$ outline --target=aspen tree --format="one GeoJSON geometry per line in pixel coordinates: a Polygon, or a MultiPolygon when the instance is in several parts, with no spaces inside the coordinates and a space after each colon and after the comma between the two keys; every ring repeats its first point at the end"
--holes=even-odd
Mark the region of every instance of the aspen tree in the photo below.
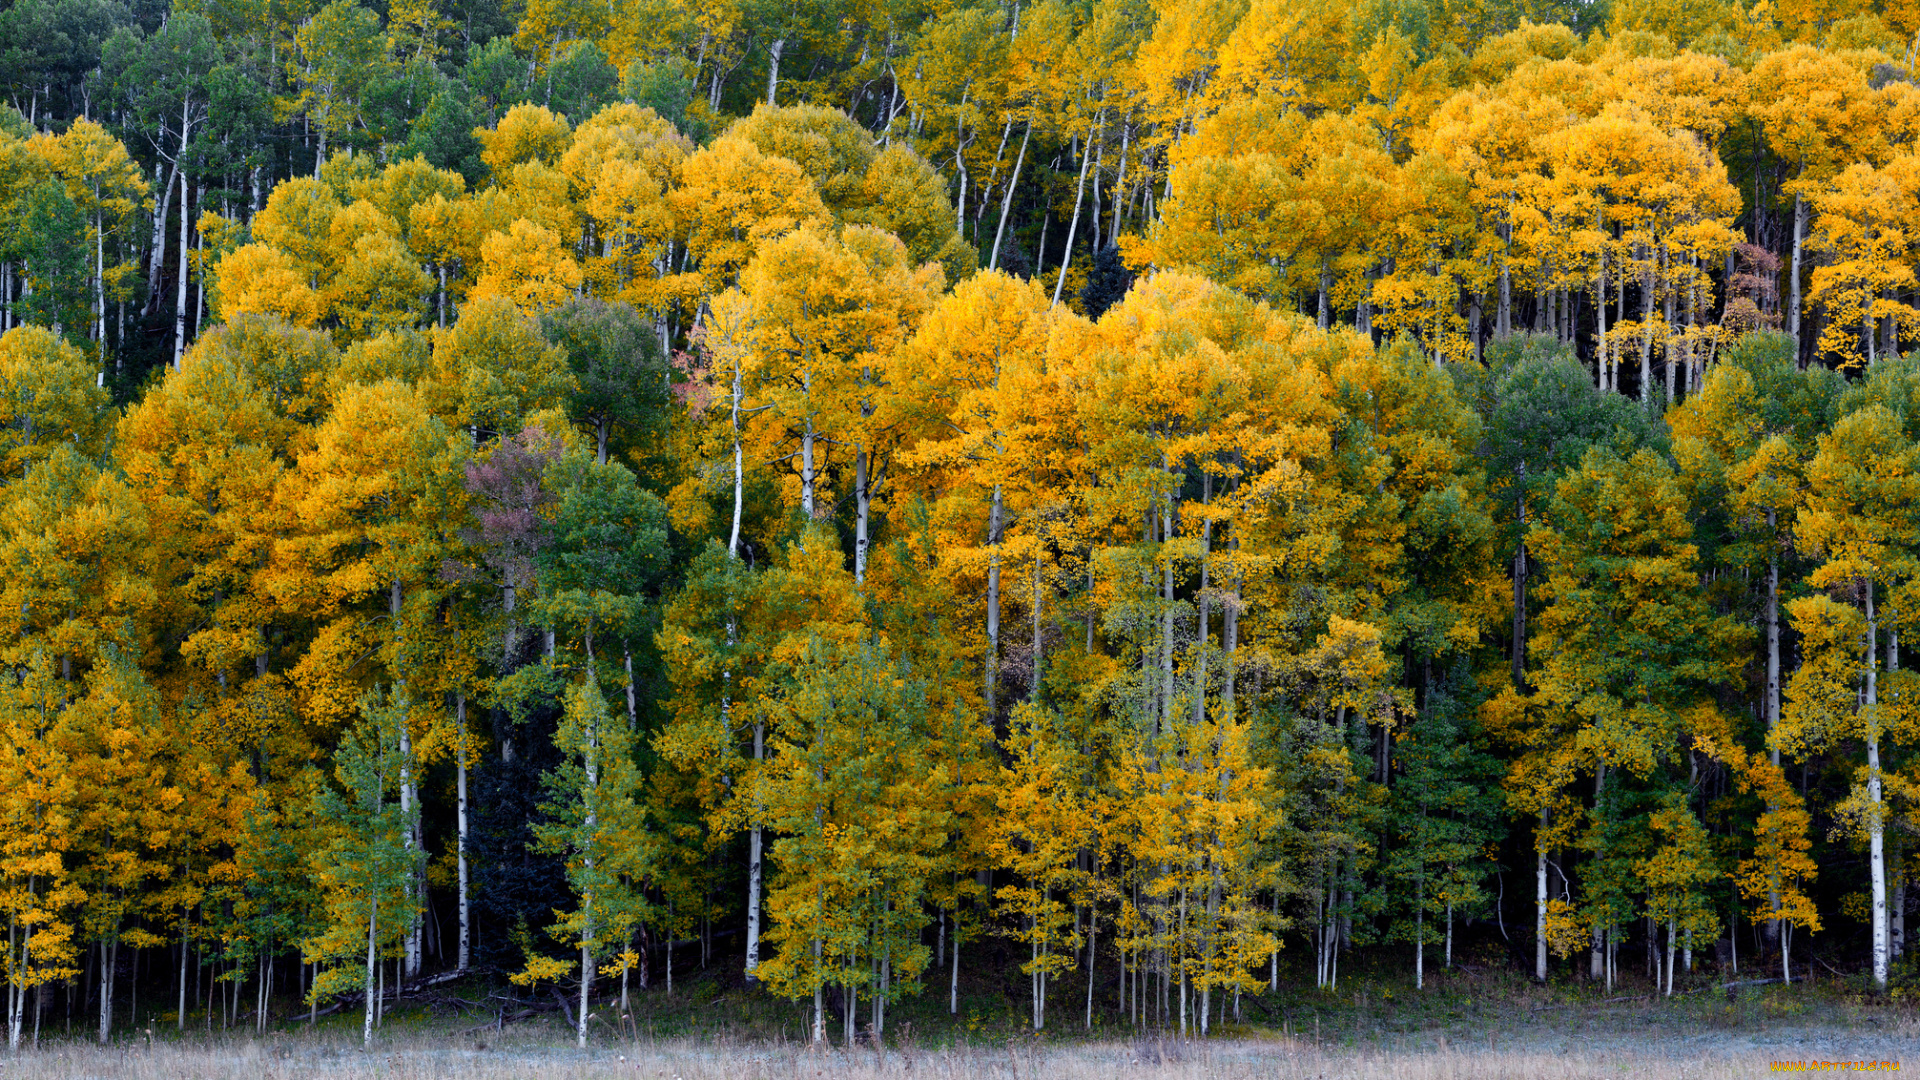
{"type": "MultiPolygon", "coordinates": [[[[913,682],[890,673],[886,658],[873,645],[835,646],[815,636],[789,686],[775,699],[774,748],[759,781],[768,819],[780,835],[770,852],[775,875],[767,897],[772,924],[766,938],[779,952],[758,969],[771,988],[786,997],[813,997],[812,1040],[825,1041],[826,988],[837,987],[844,998],[845,1042],[852,1044],[857,1003],[863,991],[882,1003],[908,989],[927,965],[930,950],[920,942],[924,921],[920,900],[946,825],[942,812],[921,802],[947,784],[944,770],[923,755],[919,693],[913,682]]],[[[875,1036],[884,1020],[884,1011],[876,1010],[875,1036]]]]}
{"type": "MultiPolygon", "coordinates": [[[[1547,573],[1538,593],[1545,600],[1533,645],[1543,658],[1535,677],[1538,707],[1558,718],[1566,763],[1592,772],[1594,802],[1583,842],[1593,853],[1584,883],[1591,909],[1583,914],[1594,940],[1594,975],[1604,977],[1611,940],[1627,917],[1617,849],[1623,844],[1618,819],[1635,784],[1647,784],[1657,792],[1682,752],[1688,711],[1730,675],[1727,659],[1738,634],[1725,618],[1713,618],[1683,581],[1692,579],[1698,554],[1677,478],[1670,466],[1645,449],[1626,462],[1597,447],[1559,483],[1550,514],[1529,538],[1547,573]]],[[[1673,833],[1677,851],[1651,871],[1643,861],[1633,867],[1661,908],[1653,916],[1676,927],[1694,918],[1692,896],[1700,871],[1685,804],[1661,805],[1647,827],[1673,833]]],[[[1581,813],[1570,805],[1560,814],[1565,825],[1581,813]]]]}
{"type": "Polygon", "coordinates": [[[85,895],[67,873],[73,819],[71,805],[79,792],[65,757],[48,737],[61,722],[62,691],[47,654],[36,654],[18,679],[9,678],[0,705],[0,764],[5,771],[0,797],[0,827],[6,830],[5,856],[0,859],[0,899],[7,921],[5,964],[7,1045],[17,1053],[25,1031],[28,994],[74,974],[73,912],[85,895]]]}
{"type": "Polygon", "coordinates": [[[743,274],[742,285],[756,324],[748,372],[753,397],[772,406],[752,419],[753,438],[767,459],[792,461],[787,497],[806,521],[823,518],[829,447],[838,443],[851,449],[852,475],[844,480],[856,502],[855,576],[865,578],[874,493],[888,479],[873,391],[883,374],[882,360],[911,331],[940,285],[938,266],[909,267],[899,242],[869,227],[853,226],[834,236],[806,228],[766,245],[743,274]]]}
{"type": "Polygon", "coordinates": [[[1756,100],[1750,110],[1763,127],[1767,139],[1794,174],[1781,191],[1793,197],[1790,256],[1786,286],[1786,331],[1800,342],[1803,313],[1803,250],[1808,234],[1808,198],[1824,180],[1840,170],[1843,152],[1870,148],[1874,141],[1865,78],[1855,67],[1806,45],[1797,45],[1765,56],[1746,77],[1756,100]]]}
{"type": "MultiPolygon", "coordinates": [[[[1792,362],[1790,343],[1781,355],[1769,356],[1761,348],[1737,347],[1730,361],[1709,370],[1702,390],[1670,415],[1678,461],[1697,487],[1710,492],[1722,488],[1738,534],[1736,542],[1721,546],[1724,560],[1763,571],[1761,604],[1765,643],[1765,677],[1759,708],[1765,728],[1767,761],[1744,767],[1729,739],[1726,759],[1741,773],[1745,787],[1774,796],[1789,792],[1782,774],[1777,784],[1754,771],[1763,765],[1777,769],[1780,764],[1781,695],[1786,659],[1782,630],[1782,599],[1792,583],[1794,535],[1804,495],[1807,462],[1815,451],[1814,438],[1830,424],[1840,379],[1823,367],[1800,372],[1792,362]],[[1794,415],[1787,400],[1813,406],[1812,415],[1794,415]]],[[[1766,844],[1784,844],[1774,833],[1792,827],[1801,800],[1796,796],[1785,804],[1770,803],[1757,827],[1766,844]]],[[[1791,923],[1791,916],[1769,922],[1769,940],[1778,940],[1791,923]]],[[[1777,888],[1766,894],[1770,913],[1786,903],[1777,888]]],[[[1789,903],[1799,913],[1812,911],[1789,903]]]]}
{"type": "Polygon", "coordinates": [[[327,844],[308,856],[326,900],[326,923],[323,932],[302,944],[307,961],[324,966],[308,989],[310,999],[357,990],[363,998],[363,1045],[371,1045],[381,1002],[376,986],[376,966],[385,958],[411,920],[410,905],[417,901],[409,887],[420,852],[407,841],[410,825],[400,803],[389,800],[399,782],[402,755],[400,737],[408,709],[406,700],[375,692],[360,698],[361,719],[341,746],[336,767],[340,790],[324,785],[315,793],[314,812],[329,825],[327,844]]]}
{"type": "MultiPolygon", "coordinates": [[[[600,692],[589,640],[586,676],[568,691],[566,714],[554,738],[566,756],[561,767],[547,777],[552,821],[535,829],[543,849],[566,857],[568,882],[580,904],[548,931],[558,940],[578,945],[576,1041],[583,1048],[587,1042],[591,989],[599,974],[623,973],[635,961],[630,950],[618,945],[629,940],[635,926],[648,915],[648,905],[640,890],[649,875],[655,854],[642,805],[636,801],[641,779],[633,760],[634,733],[612,717],[600,692]]],[[[528,969],[512,977],[516,982],[529,983],[555,978],[568,969],[563,963],[530,956],[528,969]]]]}
{"type": "Polygon", "coordinates": [[[1791,982],[1791,931],[1795,926],[1816,933],[1822,925],[1814,902],[1804,891],[1818,871],[1809,853],[1811,816],[1800,793],[1794,788],[1777,760],[1779,743],[1770,736],[1766,753],[1752,753],[1739,746],[1716,713],[1702,741],[1704,751],[1726,762],[1734,770],[1741,788],[1763,798],[1765,808],[1755,821],[1755,842],[1751,854],[1740,861],[1733,876],[1742,897],[1764,904],[1780,943],[1782,981],[1791,982]]]}
{"type": "Polygon", "coordinates": [[[724,135],[709,146],[688,156],[683,166],[683,184],[668,194],[686,259],[701,276],[705,294],[715,294],[734,283],[759,246],[810,223],[823,223],[830,215],[817,190],[797,163],[765,154],[746,138],[724,135]]]}
{"type": "Polygon", "coordinates": [[[1451,674],[1444,688],[1428,683],[1423,710],[1407,726],[1408,745],[1396,749],[1401,775],[1392,787],[1394,829],[1400,836],[1385,860],[1386,871],[1402,882],[1414,882],[1414,895],[1403,898],[1395,936],[1414,941],[1416,990],[1423,988],[1428,944],[1445,944],[1446,966],[1451,967],[1454,917],[1483,910],[1485,865],[1477,858],[1488,842],[1498,836],[1492,792],[1499,763],[1476,743],[1469,703],[1455,696],[1458,683],[1451,674]],[[1407,910],[1412,912],[1412,927],[1407,927],[1407,910]]]}
{"type": "Polygon", "coordinates": [[[96,385],[95,370],[88,365],[79,349],[42,328],[21,325],[0,336],[0,469],[8,480],[17,479],[36,463],[44,460],[64,442],[74,444],[88,454],[98,453],[108,429],[107,394],[96,385]]]}
{"type": "Polygon", "coordinates": [[[1913,202],[1911,162],[1901,162],[1909,167],[1877,170],[1861,162],[1848,167],[1818,189],[1807,193],[1815,216],[1811,244],[1829,258],[1811,273],[1806,302],[1823,306],[1828,316],[1816,346],[1821,354],[1833,357],[1841,369],[1874,365],[1884,351],[1898,352],[1899,327],[1917,325],[1913,309],[1892,298],[1913,287],[1913,270],[1903,257],[1913,246],[1910,224],[1920,211],[1913,202]],[[1894,341],[1883,342],[1883,323],[1894,326],[1894,341]]]}
{"type": "Polygon", "coordinates": [[[76,926],[98,945],[101,984],[97,1036],[102,1043],[110,1040],[114,1017],[114,987],[121,945],[146,947],[165,943],[138,924],[154,881],[169,870],[162,856],[173,828],[193,828],[196,823],[182,820],[182,793],[167,782],[167,732],[159,723],[160,701],[136,666],[118,647],[108,647],[99,658],[86,693],[70,707],[60,730],[49,735],[60,744],[80,794],[72,802],[71,882],[87,896],[76,926]]]}
{"type": "Polygon", "coordinates": [[[300,23],[286,61],[290,78],[297,86],[296,107],[308,116],[320,134],[315,160],[316,176],[327,160],[329,138],[343,138],[361,123],[365,93],[389,62],[376,13],[349,0],[334,0],[300,23]]]}
{"type": "Polygon", "coordinates": [[[1893,414],[1877,404],[1840,419],[1819,441],[1819,450],[1808,465],[1806,500],[1799,514],[1798,539],[1823,562],[1807,578],[1808,584],[1827,592],[1788,603],[1795,628],[1806,637],[1803,664],[1790,680],[1777,741],[1797,757],[1842,737],[1863,739],[1867,759],[1842,810],[1849,824],[1868,840],[1869,854],[1873,978],[1885,986],[1890,948],[1884,839],[1885,825],[1881,752],[1887,732],[1881,704],[1883,604],[1894,579],[1908,575],[1899,524],[1915,496],[1914,451],[1893,414]]]}
{"type": "Polygon", "coordinates": [[[107,308],[109,293],[121,294],[123,282],[133,273],[134,267],[117,261],[111,269],[107,263],[109,233],[124,233],[151,196],[144,177],[122,144],[97,124],[82,117],[48,147],[54,172],[62,179],[75,206],[87,219],[92,251],[89,258],[93,298],[92,340],[103,368],[107,361],[107,308]]]}
{"type": "Polygon", "coordinates": [[[1074,750],[1055,718],[1037,705],[1018,706],[1010,722],[1011,765],[1004,770],[987,850],[1000,866],[1012,872],[1018,880],[995,891],[999,910],[1013,918],[1008,935],[1029,945],[1029,960],[1021,966],[1031,985],[1031,1025],[1036,1032],[1045,1028],[1048,987],[1056,976],[1073,969],[1081,945],[1069,901],[1084,888],[1076,854],[1090,844],[1096,825],[1086,791],[1081,791],[1073,764],[1074,750]]]}

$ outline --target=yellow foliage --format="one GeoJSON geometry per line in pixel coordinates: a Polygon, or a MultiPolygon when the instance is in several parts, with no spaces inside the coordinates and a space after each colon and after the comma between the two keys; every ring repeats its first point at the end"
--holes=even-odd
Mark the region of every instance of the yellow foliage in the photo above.
{"type": "Polygon", "coordinates": [[[513,166],[527,162],[537,162],[550,165],[557,161],[569,146],[573,132],[565,119],[542,106],[521,104],[510,108],[493,129],[476,129],[474,135],[482,144],[481,158],[497,178],[504,178],[513,166]]]}

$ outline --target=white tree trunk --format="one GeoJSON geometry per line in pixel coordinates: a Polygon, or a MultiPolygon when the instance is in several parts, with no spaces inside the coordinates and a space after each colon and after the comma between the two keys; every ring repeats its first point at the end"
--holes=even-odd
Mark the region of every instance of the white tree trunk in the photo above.
{"type": "Polygon", "coordinates": [[[95,203],[96,263],[94,279],[96,304],[96,338],[102,372],[105,370],[107,353],[106,302],[104,292],[104,215],[100,208],[101,194],[97,181],[94,186],[95,203]]]}
{"type": "MultiPolygon", "coordinates": [[[[810,412],[806,419],[802,437],[802,496],[803,510],[809,523],[816,520],[815,488],[816,484],[815,457],[815,445],[818,437],[813,417],[810,412]]],[[[803,381],[810,400],[811,376],[810,371],[803,381]]]]}
{"type": "Polygon", "coordinates": [[[364,984],[365,1003],[363,1025],[363,1046],[370,1046],[373,1032],[376,997],[375,986],[378,900],[376,895],[370,898],[370,909],[364,984]]]}
{"type": "Polygon", "coordinates": [[[1794,338],[1796,345],[1796,366],[1798,362],[1799,341],[1801,330],[1801,282],[1802,260],[1807,213],[1804,197],[1796,193],[1793,214],[1793,228],[1789,280],[1788,313],[1788,333],[1794,338]]]}
{"type": "Polygon", "coordinates": [[[117,963],[117,941],[110,947],[106,940],[100,943],[100,1006],[98,1040],[103,1046],[109,1041],[113,1016],[112,1004],[117,963]]]}
{"type": "Polygon", "coordinates": [[[984,700],[989,723],[993,721],[997,708],[997,666],[999,653],[1001,572],[1000,559],[1004,507],[1001,485],[995,484],[992,494],[987,538],[990,551],[987,579],[987,625],[988,647],[984,663],[984,700]]]}
{"type": "Polygon", "coordinates": [[[1888,985],[1889,943],[1882,790],[1879,747],[1877,624],[1873,580],[1866,581],[1867,640],[1865,706],[1869,714],[1866,737],[1868,818],[1872,911],[1872,958],[1875,984],[1883,990],[1888,985]]]}
{"type": "MultiPolygon", "coordinates": [[[[1767,651],[1765,717],[1771,763],[1777,769],[1780,765],[1780,748],[1774,740],[1781,714],[1780,693],[1781,663],[1779,612],[1779,581],[1778,554],[1774,553],[1769,557],[1765,614],[1767,651]]],[[[1781,906],[1777,877],[1770,883],[1768,910],[1773,917],[1769,922],[1769,936],[1778,941],[1781,937],[1782,928],[1778,915],[1781,906]]],[[[1767,514],[1769,542],[1772,543],[1777,523],[1777,510],[1769,508],[1767,514]]]]}
{"type": "Polygon", "coordinates": [[[187,254],[191,213],[184,171],[180,171],[181,199],[179,233],[179,270],[176,286],[176,311],[173,368],[179,370],[186,340],[186,316],[189,269],[187,254]]]}
{"type": "Polygon", "coordinates": [[[1016,192],[1033,126],[1030,120],[1024,135],[1002,204],[995,236],[994,246],[990,255],[989,269],[997,269],[997,263],[1003,242],[1012,200],[1016,192]]]}
{"type": "MultiPolygon", "coordinates": [[[[172,196],[179,169],[176,159],[172,175],[165,176],[164,182],[159,183],[160,196],[156,204],[151,239],[148,250],[148,294],[145,311],[149,314],[154,313],[158,308],[167,244],[166,222],[170,213],[172,196]]],[[[156,162],[156,181],[163,176],[162,166],[156,162]]]]}
{"type": "Polygon", "coordinates": [[[457,698],[457,720],[459,731],[456,759],[457,803],[457,835],[456,846],[458,889],[458,911],[459,933],[457,952],[459,970],[466,971],[470,963],[471,920],[469,894],[469,868],[467,852],[468,828],[468,757],[470,744],[466,723],[466,702],[463,694],[457,698]]]}
{"type": "Polygon", "coordinates": [[[856,507],[854,566],[854,575],[856,586],[864,584],[869,556],[870,539],[869,535],[872,494],[870,487],[870,460],[867,448],[863,443],[856,450],[854,488],[856,507]]]}
{"type": "Polygon", "coordinates": [[[1101,138],[1104,125],[1104,109],[1097,123],[1090,143],[1083,152],[1081,169],[1076,190],[1076,199],[1051,305],[1057,308],[1062,298],[1066,276],[1072,260],[1074,243],[1081,214],[1089,165],[1095,155],[1091,143],[1101,138]]]}
{"type": "MultiPolygon", "coordinates": [[[[1536,856],[1536,926],[1535,979],[1542,983],[1546,982],[1548,949],[1547,936],[1547,915],[1548,893],[1547,860],[1545,852],[1541,851],[1536,856]]],[[[1547,818],[1543,812],[1541,826],[1544,833],[1547,818]]]]}

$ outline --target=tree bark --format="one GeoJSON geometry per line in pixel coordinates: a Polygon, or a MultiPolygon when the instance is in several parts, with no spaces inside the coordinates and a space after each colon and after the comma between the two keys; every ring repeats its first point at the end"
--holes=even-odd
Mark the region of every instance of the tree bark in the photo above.
{"type": "MultiPolygon", "coordinates": [[[[1788,289],[1788,333],[1794,338],[1796,345],[1796,364],[1799,364],[1801,325],[1801,275],[1805,228],[1807,219],[1806,205],[1802,195],[1796,193],[1793,214],[1793,228],[1788,289]]],[[[1802,178],[1805,170],[1803,166],[1801,170],[1802,178]]]]}
{"type": "Polygon", "coordinates": [[[1094,155],[1093,143],[1100,139],[1104,125],[1104,110],[1102,110],[1088,146],[1083,150],[1075,203],[1051,305],[1056,308],[1060,303],[1068,270],[1071,264],[1074,244],[1081,215],[1089,167],[1094,155]]]}
{"type": "Polygon", "coordinates": [[[95,209],[96,261],[94,278],[96,303],[96,338],[102,372],[106,368],[107,345],[106,312],[106,302],[104,290],[104,214],[100,204],[102,196],[99,181],[94,182],[95,209]]]}
{"type": "Polygon", "coordinates": [[[467,852],[468,828],[468,769],[469,739],[466,721],[466,698],[461,693],[456,699],[456,720],[459,732],[456,753],[457,834],[456,841],[459,937],[457,951],[457,966],[460,971],[468,970],[470,962],[471,920],[469,893],[469,866],[467,852]]]}
{"type": "Polygon", "coordinates": [[[1866,674],[1864,705],[1869,714],[1866,727],[1868,820],[1872,910],[1872,950],[1873,976],[1876,986],[1884,990],[1888,983],[1889,947],[1886,863],[1882,811],[1882,785],[1879,746],[1877,623],[1873,580],[1869,578],[1865,584],[1867,627],[1866,674]]]}
{"type": "Polygon", "coordinates": [[[766,102],[769,107],[773,107],[777,104],[776,95],[779,78],[779,70],[785,43],[785,38],[773,40],[769,50],[770,60],[766,102]]]}
{"type": "Polygon", "coordinates": [[[1525,692],[1524,668],[1526,651],[1527,616],[1526,605],[1526,545],[1525,540],[1526,518],[1526,466],[1524,461],[1517,466],[1516,496],[1517,518],[1521,538],[1516,547],[1513,568],[1513,589],[1514,609],[1512,629],[1511,658],[1512,681],[1517,692],[1525,692]]]}
{"type": "Polygon", "coordinates": [[[1507,249],[1502,253],[1498,283],[1498,305],[1496,315],[1496,336],[1502,339],[1510,337],[1512,332],[1511,310],[1512,306],[1512,289],[1510,263],[1511,235],[1511,221],[1502,224],[1502,238],[1507,249]]]}
{"type": "Polygon", "coordinates": [[[179,370],[186,340],[186,312],[189,270],[187,252],[191,214],[184,171],[180,169],[179,178],[181,199],[179,233],[179,271],[176,286],[176,308],[173,368],[179,370]]]}
{"type": "MultiPolygon", "coordinates": [[[[173,192],[180,169],[177,158],[173,163],[173,170],[160,186],[160,197],[157,202],[151,240],[148,251],[148,296],[144,313],[151,315],[159,310],[168,234],[165,226],[170,213],[173,192]]],[[[156,180],[162,175],[162,166],[156,162],[156,180]]]]}
{"type": "Polygon", "coordinates": [[[869,452],[863,443],[856,449],[854,487],[856,510],[854,557],[854,576],[856,586],[863,585],[868,564],[870,543],[870,517],[872,497],[869,452]]]}
{"type": "MultiPolygon", "coordinates": [[[[1201,526],[1199,564],[1200,575],[1195,599],[1198,615],[1192,664],[1192,680],[1194,699],[1194,722],[1196,726],[1205,723],[1208,668],[1206,650],[1210,643],[1211,596],[1210,591],[1210,556],[1212,537],[1212,519],[1204,511],[1201,526]]],[[[1202,469],[1203,508],[1210,507],[1211,497],[1212,473],[1202,469]]]]}
{"type": "Polygon", "coordinates": [[[1613,389],[1611,366],[1609,362],[1610,352],[1606,337],[1607,282],[1605,240],[1603,236],[1599,257],[1596,281],[1596,329],[1597,386],[1603,390],[1613,389]]]}
{"type": "Polygon", "coordinates": [[[1000,547],[1002,539],[1004,506],[1001,485],[995,484],[991,498],[987,540],[990,551],[987,578],[987,609],[986,613],[988,645],[983,667],[984,702],[989,723],[993,722],[997,714],[997,670],[999,650],[1001,585],[1000,547]]]}
{"type": "MultiPolygon", "coordinates": [[[[749,831],[749,850],[746,953],[745,964],[746,982],[750,987],[758,982],[757,972],[761,929],[761,899],[764,856],[763,851],[763,833],[756,812],[755,821],[749,831]]],[[[765,727],[762,720],[756,719],[754,725],[754,758],[756,762],[763,760],[765,727]]]]}
{"type": "Polygon", "coordinates": [[[1002,202],[993,249],[991,253],[989,269],[997,269],[997,262],[1004,239],[1011,203],[1016,192],[1033,126],[1030,119],[1023,137],[1013,172],[1010,176],[1008,186],[1002,202]]]}
{"type": "Polygon", "coordinates": [[[375,985],[376,971],[377,917],[378,901],[377,894],[371,897],[364,986],[363,1046],[371,1046],[376,1004],[375,985]]]}
{"type": "Polygon", "coordinates": [[[1653,328],[1651,318],[1654,311],[1655,273],[1643,275],[1642,286],[1643,290],[1642,303],[1639,398],[1643,408],[1651,407],[1652,397],[1651,349],[1653,328]]]}
{"type": "MultiPolygon", "coordinates": [[[[802,436],[801,458],[802,462],[802,489],[801,494],[804,513],[809,522],[816,521],[816,492],[815,447],[818,436],[811,410],[805,420],[802,436]]],[[[811,393],[812,373],[810,369],[803,378],[803,387],[811,407],[811,393]]]]}
{"type": "Polygon", "coordinates": [[[1536,869],[1536,915],[1535,980],[1544,984],[1547,978],[1547,959],[1548,955],[1547,924],[1548,884],[1546,851],[1537,846],[1543,844],[1548,825],[1548,813],[1542,810],[1540,822],[1540,836],[1537,840],[1536,869]]]}
{"type": "Polygon", "coordinates": [[[103,1045],[108,1043],[112,1026],[114,985],[117,968],[117,940],[110,943],[104,939],[100,944],[100,1003],[98,1041],[103,1045]]]}
{"type": "MultiPolygon", "coordinates": [[[[1780,722],[1781,708],[1780,695],[1781,661],[1779,613],[1779,571],[1776,533],[1778,511],[1770,507],[1767,513],[1769,542],[1776,545],[1770,552],[1768,563],[1767,593],[1765,609],[1767,660],[1764,709],[1771,764],[1777,769],[1780,765],[1780,748],[1774,740],[1780,722]]],[[[1780,895],[1776,878],[1769,890],[1769,912],[1775,916],[1768,921],[1767,936],[1773,944],[1781,941],[1780,895]]]]}

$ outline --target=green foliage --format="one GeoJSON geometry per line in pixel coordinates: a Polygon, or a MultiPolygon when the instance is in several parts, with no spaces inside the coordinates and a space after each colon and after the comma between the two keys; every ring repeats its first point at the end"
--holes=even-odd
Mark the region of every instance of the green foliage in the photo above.
{"type": "Polygon", "coordinates": [[[671,57],[658,61],[634,60],[621,75],[620,97],[650,109],[696,143],[704,143],[711,133],[706,121],[689,113],[695,92],[693,65],[681,57],[671,57]]]}
{"type": "Polygon", "coordinates": [[[366,1032],[370,1040],[374,1013],[375,964],[397,945],[412,917],[417,899],[410,889],[423,854],[409,843],[413,816],[396,800],[402,766],[401,731],[414,704],[392,692],[373,692],[360,701],[361,719],[342,742],[334,763],[337,785],[317,784],[312,809],[325,831],[323,843],[308,853],[308,863],[325,900],[324,930],[302,943],[304,956],[319,967],[308,996],[312,1000],[351,989],[366,993],[366,1032]]]}
{"type": "Polygon", "coordinates": [[[52,330],[77,344],[84,342],[88,328],[89,283],[88,253],[85,246],[86,221],[62,185],[50,182],[39,184],[26,199],[20,247],[28,292],[16,304],[23,319],[52,330]]]}

